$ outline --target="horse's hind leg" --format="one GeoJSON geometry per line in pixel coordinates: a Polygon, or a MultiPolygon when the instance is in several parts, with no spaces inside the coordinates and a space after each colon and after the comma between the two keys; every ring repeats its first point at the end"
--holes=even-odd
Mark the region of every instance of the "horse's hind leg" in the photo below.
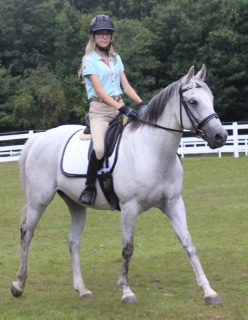
{"type": "Polygon", "coordinates": [[[21,235],[21,262],[19,270],[17,275],[18,281],[12,283],[11,290],[12,294],[16,297],[20,297],[23,294],[27,277],[27,272],[28,260],[29,250],[30,244],[34,235],[35,229],[42,215],[46,208],[46,206],[32,207],[29,204],[26,209],[27,211],[25,218],[22,224],[20,229],[21,235]]]}
{"type": "Polygon", "coordinates": [[[205,274],[201,264],[195,247],[190,234],[188,228],[186,220],[186,213],[183,201],[181,197],[176,200],[174,200],[167,206],[165,211],[167,215],[170,219],[171,224],[183,246],[189,258],[196,276],[197,282],[200,287],[204,292],[204,299],[207,304],[220,304],[221,300],[215,291],[211,288],[208,280],[205,274]]]}
{"type": "Polygon", "coordinates": [[[76,203],[70,199],[64,194],[60,191],[59,194],[66,203],[69,209],[71,217],[71,227],[70,232],[68,238],[68,242],[71,256],[72,260],[73,274],[73,281],[74,289],[79,292],[80,299],[84,299],[84,300],[93,298],[92,292],[88,290],[85,286],[82,275],[80,264],[79,252],[81,244],[81,238],[82,234],[86,221],[87,209],[76,203]]]}

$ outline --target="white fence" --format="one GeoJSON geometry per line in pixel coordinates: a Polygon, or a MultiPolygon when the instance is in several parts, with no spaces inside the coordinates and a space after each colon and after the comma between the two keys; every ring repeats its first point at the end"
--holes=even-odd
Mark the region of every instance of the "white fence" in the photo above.
{"type": "Polygon", "coordinates": [[[26,140],[31,137],[34,133],[33,131],[29,131],[26,133],[17,133],[9,135],[8,134],[0,136],[0,145],[1,143],[0,150],[0,162],[18,161],[19,157],[24,145],[26,140]],[[7,146],[2,146],[3,142],[4,141],[10,141],[11,145],[7,146]],[[17,143],[17,140],[21,140],[21,144],[14,144],[17,143]]]}
{"type": "MultiPolygon", "coordinates": [[[[212,150],[207,146],[207,142],[201,139],[194,137],[182,137],[178,152],[183,158],[187,155],[212,154],[221,157],[225,153],[232,154],[235,158],[239,157],[240,153],[244,153],[247,157],[248,153],[248,134],[245,133],[248,132],[248,124],[239,124],[235,122],[229,125],[224,125],[224,128],[229,132],[228,138],[226,143],[223,147],[216,149],[212,150]]],[[[37,134],[32,131],[29,131],[25,133],[8,134],[0,136],[0,162],[18,161],[21,152],[23,147],[26,140],[34,134],[37,134]],[[3,146],[3,141],[10,141],[10,145],[7,146],[3,146]],[[20,144],[16,144],[19,139],[21,142],[20,144]]]]}
{"type": "Polygon", "coordinates": [[[180,145],[178,152],[183,157],[187,155],[208,154],[216,154],[220,157],[225,153],[233,154],[235,158],[238,158],[240,153],[244,153],[247,157],[248,153],[248,133],[248,124],[239,124],[235,122],[229,125],[224,125],[224,127],[228,132],[228,138],[226,143],[223,147],[215,149],[211,149],[207,146],[207,142],[201,139],[194,137],[186,137],[188,138],[182,137],[180,145]]]}

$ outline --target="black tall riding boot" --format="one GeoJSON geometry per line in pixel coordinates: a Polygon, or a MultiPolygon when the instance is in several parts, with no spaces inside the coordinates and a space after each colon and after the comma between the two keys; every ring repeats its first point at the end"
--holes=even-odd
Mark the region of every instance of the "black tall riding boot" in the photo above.
{"type": "Polygon", "coordinates": [[[91,154],[88,166],[86,180],[86,187],[83,191],[79,199],[78,200],[79,203],[86,204],[92,206],[94,206],[96,195],[97,193],[95,185],[97,177],[97,174],[101,160],[98,160],[96,156],[94,149],[91,154]]]}

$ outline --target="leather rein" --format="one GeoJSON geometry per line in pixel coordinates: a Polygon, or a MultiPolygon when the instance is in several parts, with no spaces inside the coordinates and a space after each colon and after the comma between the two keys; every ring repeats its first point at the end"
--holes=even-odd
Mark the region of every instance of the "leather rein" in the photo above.
{"type": "MultiPolygon", "coordinates": [[[[209,115],[201,121],[199,122],[190,110],[183,96],[183,93],[193,88],[193,85],[182,89],[182,87],[181,86],[179,91],[180,97],[180,121],[182,128],[184,128],[182,120],[182,106],[184,107],[185,111],[188,116],[191,123],[193,127],[195,132],[191,132],[198,138],[203,138],[204,136],[203,128],[211,119],[215,118],[219,118],[218,114],[217,113],[213,113],[209,115]],[[196,122],[197,126],[195,124],[196,122]]],[[[144,120],[138,119],[138,121],[139,121],[146,124],[151,125],[157,128],[176,132],[184,133],[184,131],[166,127],[161,126],[157,124],[149,122],[144,120]]],[[[202,87],[198,84],[196,84],[196,89],[202,87]]]]}

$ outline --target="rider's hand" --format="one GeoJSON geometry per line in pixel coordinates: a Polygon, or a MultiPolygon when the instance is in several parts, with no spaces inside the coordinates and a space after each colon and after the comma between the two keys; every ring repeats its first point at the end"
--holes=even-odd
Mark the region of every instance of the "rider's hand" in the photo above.
{"type": "Polygon", "coordinates": [[[118,109],[120,113],[121,113],[128,117],[128,118],[133,120],[137,118],[138,114],[138,112],[137,111],[125,106],[122,107],[118,109]]]}

